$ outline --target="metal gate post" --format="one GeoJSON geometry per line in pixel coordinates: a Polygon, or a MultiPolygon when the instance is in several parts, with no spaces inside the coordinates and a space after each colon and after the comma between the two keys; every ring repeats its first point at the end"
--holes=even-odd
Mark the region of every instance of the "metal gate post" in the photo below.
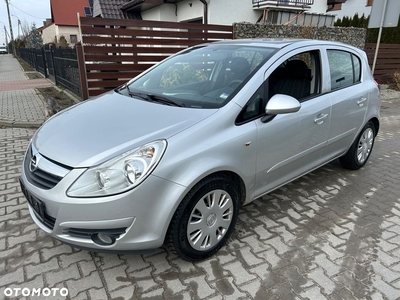
{"type": "Polygon", "coordinates": [[[79,73],[81,90],[81,94],[82,100],[85,100],[89,98],[86,69],[85,62],[85,60],[83,50],[83,48],[81,42],[76,43],[76,48],[77,56],[79,73]]]}
{"type": "Polygon", "coordinates": [[[51,46],[50,49],[50,55],[52,62],[53,66],[54,78],[56,87],[58,84],[57,73],[56,68],[57,70],[56,66],[56,62],[54,58],[54,46],[51,46]]]}
{"type": "Polygon", "coordinates": [[[44,69],[44,74],[45,78],[48,78],[47,64],[46,60],[44,47],[41,47],[42,57],[44,69]]]}

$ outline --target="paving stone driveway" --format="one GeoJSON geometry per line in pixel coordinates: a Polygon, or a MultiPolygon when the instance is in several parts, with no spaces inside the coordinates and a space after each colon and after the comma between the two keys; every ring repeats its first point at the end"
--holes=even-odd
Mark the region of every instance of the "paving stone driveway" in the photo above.
{"type": "Polygon", "coordinates": [[[74,249],[53,239],[37,228],[29,216],[26,202],[19,188],[18,179],[22,157],[33,131],[25,129],[0,129],[0,298],[4,297],[4,288],[42,288],[47,287],[68,288],[70,299],[307,299],[400,299],[400,99],[393,101],[384,101],[382,108],[382,124],[372,156],[366,167],[359,171],[344,170],[336,163],[329,164],[298,180],[243,208],[235,231],[227,246],[211,259],[194,264],[183,261],[161,249],[155,253],[144,255],[118,255],[94,253],[74,249]]]}

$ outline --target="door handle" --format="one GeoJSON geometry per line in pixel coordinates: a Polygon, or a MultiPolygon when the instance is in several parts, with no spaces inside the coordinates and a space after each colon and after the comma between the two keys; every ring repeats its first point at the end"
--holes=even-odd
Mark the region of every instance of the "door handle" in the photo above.
{"type": "Polygon", "coordinates": [[[364,102],[368,99],[365,97],[361,97],[357,102],[357,103],[361,108],[364,104],[364,102]]]}
{"type": "Polygon", "coordinates": [[[314,120],[314,124],[315,123],[319,125],[323,123],[324,121],[328,116],[328,114],[324,114],[323,113],[319,114],[314,120]]]}

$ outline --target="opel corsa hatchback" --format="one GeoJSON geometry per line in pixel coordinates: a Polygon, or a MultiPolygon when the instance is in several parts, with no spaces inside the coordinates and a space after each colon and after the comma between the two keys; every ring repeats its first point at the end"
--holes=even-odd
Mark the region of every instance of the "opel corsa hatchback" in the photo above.
{"type": "Polygon", "coordinates": [[[304,40],[237,40],[201,45],[187,49],[167,59],[117,89],[63,111],[47,121],[35,134],[29,146],[22,166],[21,187],[28,201],[30,214],[39,227],[57,239],[71,245],[95,251],[126,251],[152,249],[165,244],[185,260],[198,260],[211,256],[223,246],[233,230],[241,206],[337,158],[348,169],[358,169],[365,165],[370,155],[379,126],[380,97],[377,85],[374,81],[364,52],[348,45],[331,42],[304,40]]]}

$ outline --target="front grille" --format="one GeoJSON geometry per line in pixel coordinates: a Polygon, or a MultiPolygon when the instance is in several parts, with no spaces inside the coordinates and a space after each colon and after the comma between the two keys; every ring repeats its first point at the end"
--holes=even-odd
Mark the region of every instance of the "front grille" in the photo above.
{"type": "Polygon", "coordinates": [[[123,228],[105,229],[92,229],[72,228],[67,228],[63,230],[63,234],[67,234],[74,237],[91,239],[90,238],[95,234],[100,233],[108,234],[106,235],[112,236],[116,239],[120,237],[120,235],[121,235],[125,233],[127,228],[123,228]]]}
{"type": "MultiPolygon", "coordinates": [[[[39,168],[33,171],[30,170],[30,166],[32,158],[32,148],[30,147],[27,152],[24,163],[25,173],[26,176],[29,182],[37,187],[41,188],[42,189],[48,190],[52,188],[58,184],[61,181],[62,177],[52,174],[43,170],[39,168]]],[[[65,168],[65,166],[62,167],[65,168]]]]}
{"type": "Polygon", "coordinates": [[[35,214],[35,215],[40,222],[50,229],[53,230],[56,220],[56,219],[48,215],[46,211],[45,206],[44,207],[43,203],[41,208],[43,212],[42,217],[37,211],[38,206],[37,203],[41,203],[43,202],[36,197],[30,194],[20,179],[20,183],[21,189],[28,202],[31,206],[35,214]]]}

